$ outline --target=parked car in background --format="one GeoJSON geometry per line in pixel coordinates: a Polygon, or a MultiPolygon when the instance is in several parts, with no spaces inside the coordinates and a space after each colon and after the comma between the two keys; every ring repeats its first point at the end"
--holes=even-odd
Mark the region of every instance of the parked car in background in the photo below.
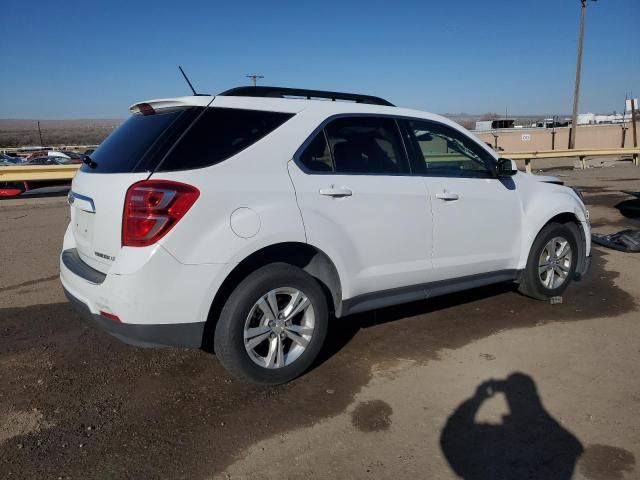
{"type": "MultiPolygon", "coordinates": [[[[4,182],[0,181],[0,198],[5,197],[10,197],[15,196],[20,194],[24,191],[24,187],[22,182],[4,182]]],[[[22,163],[22,159],[5,154],[0,154],[0,169],[4,167],[20,165],[22,163]]]]}
{"type": "Polygon", "coordinates": [[[39,157],[32,158],[26,161],[26,165],[68,165],[73,163],[71,159],[67,157],[55,156],[41,156],[39,157]]]}
{"type": "Polygon", "coordinates": [[[61,152],[53,150],[43,150],[39,151],[33,152],[26,156],[26,160],[30,160],[36,158],[49,156],[50,157],[70,158],[69,156],[61,152]]]}
{"type": "Polygon", "coordinates": [[[0,154],[0,165],[17,165],[22,163],[22,159],[20,157],[16,157],[5,154],[0,154]]]}
{"type": "Polygon", "coordinates": [[[59,151],[68,157],[69,157],[71,165],[72,164],[79,164],[83,163],[84,159],[86,156],[86,154],[71,151],[65,150],[64,150],[59,151]]]}
{"type": "Polygon", "coordinates": [[[294,379],[310,367],[324,344],[330,313],[338,317],[500,282],[514,282],[523,294],[543,300],[562,294],[572,280],[580,279],[589,266],[591,233],[587,210],[579,194],[555,180],[518,171],[514,161],[502,158],[463,128],[442,116],[394,106],[384,99],[363,95],[267,87],[241,87],[218,95],[185,97],[143,102],[131,106],[132,116],[107,138],[75,176],[69,193],[70,223],[65,234],[60,261],[60,280],[69,299],[90,319],[120,339],[133,344],[212,348],[227,370],[244,381],[275,385],[294,379]]]}
{"type": "MultiPolygon", "coordinates": [[[[44,166],[70,165],[74,163],[82,163],[77,161],[62,153],[53,151],[51,156],[47,154],[51,151],[40,151],[38,156],[31,155],[29,160],[23,162],[23,159],[4,155],[0,159],[0,166],[29,166],[33,167],[44,166]]],[[[70,185],[70,181],[65,179],[58,180],[35,180],[4,182],[0,182],[0,197],[12,197],[20,195],[27,191],[35,190],[47,187],[65,187],[70,185]]]]}

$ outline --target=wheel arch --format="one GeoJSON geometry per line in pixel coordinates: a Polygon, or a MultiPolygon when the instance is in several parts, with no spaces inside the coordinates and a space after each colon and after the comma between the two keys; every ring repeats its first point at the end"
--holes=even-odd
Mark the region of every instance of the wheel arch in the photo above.
{"type": "Polygon", "coordinates": [[[267,246],[252,253],[234,267],[217,290],[211,304],[205,325],[202,346],[206,350],[213,351],[213,341],[217,319],[218,319],[226,301],[238,284],[251,273],[268,264],[276,262],[281,262],[290,264],[300,268],[318,281],[322,288],[327,298],[329,310],[339,316],[342,305],[342,288],[337,268],[329,257],[318,248],[305,243],[295,242],[284,242],[267,246]]]}
{"type": "Polygon", "coordinates": [[[527,249],[525,250],[526,254],[523,259],[525,266],[531,251],[531,249],[537,237],[544,228],[553,223],[557,223],[565,225],[573,232],[576,237],[578,246],[578,262],[576,266],[576,272],[583,272],[587,254],[587,234],[582,224],[583,223],[576,213],[571,211],[563,211],[556,214],[542,223],[528,240],[527,249]]]}

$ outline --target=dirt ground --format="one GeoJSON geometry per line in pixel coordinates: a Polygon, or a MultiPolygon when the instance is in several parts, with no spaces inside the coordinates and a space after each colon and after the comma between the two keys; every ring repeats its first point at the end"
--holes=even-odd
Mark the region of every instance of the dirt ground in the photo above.
{"type": "MultiPolygon", "coordinates": [[[[0,478],[262,479],[281,478],[507,479],[512,478],[614,480],[640,478],[640,313],[640,255],[595,248],[592,269],[586,279],[569,287],[561,304],[552,305],[519,296],[510,285],[494,286],[333,321],[327,346],[318,364],[303,377],[287,385],[273,388],[247,386],[229,378],[212,354],[178,349],[142,349],[124,345],[83,321],[66,302],[57,277],[57,257],[68,218],[64,197],[0,202],[0,478]]],[[[619,163],[612,167],[579,171],[557,169],[552,173],[585,192],[595,232],[611,232],[640,225],[637,203],[619,190],[640,190],[640,169],[619,163]]]]}

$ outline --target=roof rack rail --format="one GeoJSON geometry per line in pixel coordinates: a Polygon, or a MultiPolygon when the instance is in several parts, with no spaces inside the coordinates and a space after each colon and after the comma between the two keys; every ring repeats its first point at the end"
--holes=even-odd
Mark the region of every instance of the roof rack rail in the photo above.
{"type": "Polygon", "coordinates": [[[244,86],[230,89],[219,94],[223,96],[269,97],[274,98],[301,97],[309,99],[321,99],[354,101],[352,102],[388,106],[396,106],[386,100],[375,96],[338,92],[279,87],[259,86],[244,86]]]}

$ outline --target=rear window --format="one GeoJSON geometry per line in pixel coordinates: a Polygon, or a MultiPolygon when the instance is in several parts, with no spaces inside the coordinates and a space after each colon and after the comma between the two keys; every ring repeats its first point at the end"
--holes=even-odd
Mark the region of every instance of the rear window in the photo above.
{"type": "Polygon", "coordinates": [[[189,110],[195,109],[185,109],[145,116],[140,114],[132,115],[105,140],[90,156],[97,166],[91,169],[88,165],[82,165],[81,170],[90,173],[125,173],[145,170],[148,162],[143,162],[151,148],[155,144],[170,130],[170,126],[179,119],[189,115],[189,110]]]}
{"type": "Polygon", "coordinates": [[[95,169],[83,164],[81,170],[90,173],[121,173],[157,170],[162,171],[169,171],[200,168],[221,162],[245,149],[276,129],[294,115],[274,112],[221,108],[207,108],[203,115],[203,107],[195,107],[144,116],[137,114],[132,116],[104,141],[90,157],[98,165],[95,169]]]}

